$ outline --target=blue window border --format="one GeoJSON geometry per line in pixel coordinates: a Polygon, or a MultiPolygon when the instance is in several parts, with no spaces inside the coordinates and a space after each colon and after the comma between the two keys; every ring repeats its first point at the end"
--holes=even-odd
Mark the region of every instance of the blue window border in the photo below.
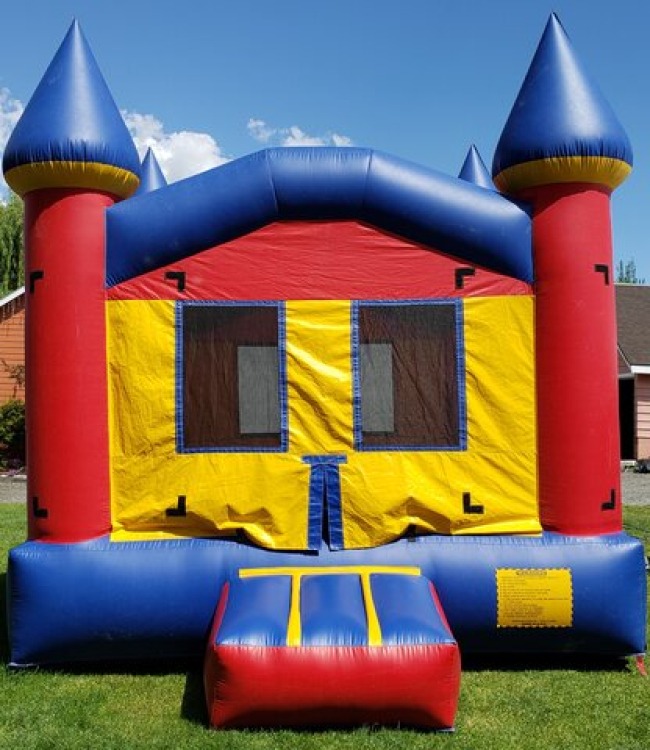
{"type": "Polygon", "coordinates": [[[433,299],[378,300],[353,300],[351,308],[351,348],[353,391],[353,418],[354,448],[357,451],[387,452],[394,451],[408,452],[413,451],[447,452],[467,450],[467,420],[466,393],[463,300],[459,298],[439,298],[433,299]],[[361,410],[361,389],[359,335],[359,308],[364,307],[394,307],[415,305],[440,306],[451,306],[455,308],[456,345],[456,373],[458,400],[458,443],[453,445],[402,445],[398,444],[374,445],[364,445],[362,429],[361,410]]]}
{"type": "Polygon", "coordinates": [[[285,303],[281,301],[224,301],[202,300],[180,300],[175,303],[175,416],[176,452],[180,454],[225,453],[282,453],[288,451],[288,409],[286,351],[286,314],[285,303]],[[272,447],[214,446],[186,447],[184,443],[184,379],[183,356],[184,328],[183,324],[185,307],[276,307],[278,316],[278,344],[280,428],[280,445],[272,447]]]}

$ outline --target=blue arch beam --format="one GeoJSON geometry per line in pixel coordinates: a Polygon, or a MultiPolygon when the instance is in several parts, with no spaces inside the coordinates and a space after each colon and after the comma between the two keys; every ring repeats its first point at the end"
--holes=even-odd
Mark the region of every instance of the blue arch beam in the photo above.
{"type": "Polygon", "coordinates": [[[497,193],[370,149],[368,148],[280,148],[261,151],[150,193],[133,197],[107,210],[107,286],[114,285],[244,235],[278,220],[357,220],[471,263],[529,282],[533,279],[530,218],[523,208],[497,193]]]}

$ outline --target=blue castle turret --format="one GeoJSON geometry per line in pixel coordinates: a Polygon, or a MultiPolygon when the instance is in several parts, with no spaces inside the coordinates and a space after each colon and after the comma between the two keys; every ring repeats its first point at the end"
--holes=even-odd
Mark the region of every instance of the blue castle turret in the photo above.
{"type": "Polygon", "coordinates": [[[140,195],[154,191],[166,186],[167,182],[152,149],[148,148],[142,163],[140,175],[140,183],[135,195],[140,195]]]}
{"type": "Polygon", "coordinates": [[[471,145],[459,174],[459,178],[483,188],[496,190],[490,174],[475,145],[471,145]]]}
{"type": "Polygon", "coordinates": [[[75,19],[12,134],[4,153],[3,168],[8,184],[21,196],[34,189],[71,187],[101,189],[121,197],[129,196],[138,186],[139,161],[136,149],[79,25],[75,19]]]}

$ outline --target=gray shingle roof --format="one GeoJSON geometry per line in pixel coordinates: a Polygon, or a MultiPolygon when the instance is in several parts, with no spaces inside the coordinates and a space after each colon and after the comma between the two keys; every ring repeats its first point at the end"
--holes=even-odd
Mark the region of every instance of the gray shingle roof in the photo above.
{"type": "Polygon", "coordinates": [[[616,284],[616,299],[618,338],[619,349],[629,366],[650,366],[650,285],[624,284],[616,284]]]}

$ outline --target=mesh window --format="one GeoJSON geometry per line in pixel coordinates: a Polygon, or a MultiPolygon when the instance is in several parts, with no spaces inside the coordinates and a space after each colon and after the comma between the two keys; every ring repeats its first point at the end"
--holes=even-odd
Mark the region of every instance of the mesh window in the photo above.
{"type": "Polygon", "coordinates": [[[414,303],[405,304],[359,303],[357,310],[357,347],[356,360],[358,371],[355,375],[360,402],[356,414],[356,440],[359,448],[461,448],[461,401],[458,366],[458,337],[459,315],[455,303],[414,303]]]}
{"type": "Polygon", "coordinates": [[[183,446],[184,450],[217,449],[282,449],[280,389],[279,324],[278,307],[274,305],[216,305],[184,305],[182,309],[182,416],[183,446]]]}

